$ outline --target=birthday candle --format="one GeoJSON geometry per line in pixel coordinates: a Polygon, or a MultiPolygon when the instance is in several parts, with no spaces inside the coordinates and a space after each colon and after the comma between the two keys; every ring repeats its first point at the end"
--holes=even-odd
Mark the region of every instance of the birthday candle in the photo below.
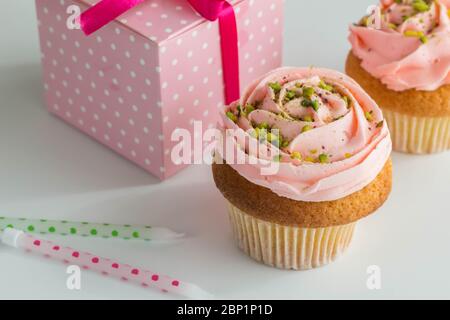
{"type": "Polygon", "coordinates": [[[101,257],[88,252],[84,252],[68,247],[64,247],[56,244],[50,241],[39,239],[22,231],[10,228],[6,228],[0,236],[1,242],[12,247],[24,249],[25,251],[35,253],[50,258],[64,262],[66,264],[77,265],[86,270],[91,270],[111,277],[120,279],[126,282],[135,283],[145,287],[152,287],[157,288],[165,292],[171,292],[188,298],[197,299],[208,299],[212,297],[211,295],[196,285],[185,282],[171,277],[147,270],[121,263],[111,259],[101,257]]]}
{"type": "Polygon", "coordinates": [[[87,237],[110,238],[118,238],[127,240],[131,239],[149,241],[164,241],[177,239],[183,237],[183,234],[177,233],[169,229],[165,228],[146,226],[118,225],[103,223],[105,224],[86,222],[78,222],[62,220],[31,219],[4,217],[0,217],[0,232],[7,228],[13,228],[34,234],[50,234],[67,235],[87,237]]]}

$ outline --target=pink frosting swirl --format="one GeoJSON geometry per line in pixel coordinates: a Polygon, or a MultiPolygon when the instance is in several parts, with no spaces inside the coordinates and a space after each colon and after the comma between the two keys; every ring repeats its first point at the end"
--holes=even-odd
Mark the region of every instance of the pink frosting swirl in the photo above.
{"type": "Polygon", "coordinates": [[[353,53],[362,60],[362,67],[373,76],[379,79],[391,90],[398,91],[413,89],[428,91],[433,91],[446,84],[450,84],[450,20],[448,10],[450,6],[450,0],[433,1],[429,0],[403,0],[399,2],[392,0],[381,0],[381,25],[375,27],[367,26],[367,16],[357,25],[351,25],[349,40],[352,46],[353,53]]]}
{"type": "Polygon", "coordinates": [[[255,82],[245,91],[240,100],[224,108],[221,113],[223,119],[222,130],[227,138],[225,144],[232,144],[235,151],[231,156],[222,143],[216,148],[216,152],[241,175],[251,182],[269,188],[278,195],[300,201],[320,202],[339,199],[362,189],[376,178],[390,156],[392,145],[388,129],[383,119],[382,113],[377,105],[354,80],[336,71],[316,68],[282,68],[273,71],[255,82]],[[250,144],[256,140],[258,145],[269,150],[277,149],[277,157],[272,157],[270,151],[266,157],[251,151],[250,144]],[[276,174],[263,175],[261,170],[274,161],[279,165],[276,174]],[[244,158],[245,163],[235,164],[236,154],[244,158]],[[240,132],[231,137],[225,133],[228,129],[240,132]],[[279,134],[268,136],[269,130],[278,130],[279,134]]]}

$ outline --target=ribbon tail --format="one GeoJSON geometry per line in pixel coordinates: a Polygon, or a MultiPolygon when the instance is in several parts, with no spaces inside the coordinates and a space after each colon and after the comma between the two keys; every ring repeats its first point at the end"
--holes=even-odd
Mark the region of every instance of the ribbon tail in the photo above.
{"type": "Polygon", "coordinates": [[[90,35],[109,23],[121,15],[137,5],[145,1],[146,0],[128,0],[124,1],[110,0],[102,0],[81,14],[80,18],[80,22],[81,28],[86,35],[90,35]]]}
{"type": "Polygon", "coordinates": [[[240,89],[239,66],[238,35],[236,18],[234,8],[228,2],[224,2],[224,6],[219,18],[219,22],[221,38],[221,48],[223,71],[223,75],[225,90],[225,103],[228,105],[240,98],[240,89]]]}

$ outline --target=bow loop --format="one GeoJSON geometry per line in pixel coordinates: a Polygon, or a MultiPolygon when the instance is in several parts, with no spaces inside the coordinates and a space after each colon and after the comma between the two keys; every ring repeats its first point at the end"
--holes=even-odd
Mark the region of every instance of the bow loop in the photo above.
{"type": "Polygon", "coordinates": [[[218,19],[220,14],[223,10],[223,8],[225,1],[223,0],[188,0],[188,1],[195,10],[206,19],[211,20],[209,21],[214,21],[218,19]]]}

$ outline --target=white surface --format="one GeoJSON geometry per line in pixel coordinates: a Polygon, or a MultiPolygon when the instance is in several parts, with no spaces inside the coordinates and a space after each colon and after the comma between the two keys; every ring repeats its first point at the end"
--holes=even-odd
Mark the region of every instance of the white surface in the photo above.
{"type": "MultiPolygon", "coordinates": [[[[280,271],[255,263],[236,248],[232,240],[224,202],[214,187],[209,166],[194,166],[162,184],[133,165],[47,113],[41,98],[39,55],[33,0],[21,0],[2,6],[2,25],[8,28],[0,28],[0,156],[0,215],[81,220],[100,222],[164,225],[191,235],[185,242],[163,246],[144,243],[64,238],[59,241],[81,249],[88,249],[98,254],[166,273],[197,284],[221,298],[296,298],[358,298],[450,298],[450,252],[448,248],[450,217],[450,152],[432,156],[413,156],[394,154],[394,189],[388,202],[375,214],[360,222],[349,251],[335,263],[323,268],[306,272],[280,271]],[[381,267],[382,289],[373,291],[366,289],[367,269],[371,264],[381,267]]],[[[347,50],[347,24],[356,20],[364,13],[371,0],[321,1],[287,0],[285,65],[314,65],[342,69],[347,50]]],[[[69,291],[66,287],[65,267],[58,263],[24,255],[10,248],[0,246],[0,298],[122,299],[156,299],[168,297],[148,289],[131,286],[87,272],[82,273],[82,291],[69,291]]]]}

